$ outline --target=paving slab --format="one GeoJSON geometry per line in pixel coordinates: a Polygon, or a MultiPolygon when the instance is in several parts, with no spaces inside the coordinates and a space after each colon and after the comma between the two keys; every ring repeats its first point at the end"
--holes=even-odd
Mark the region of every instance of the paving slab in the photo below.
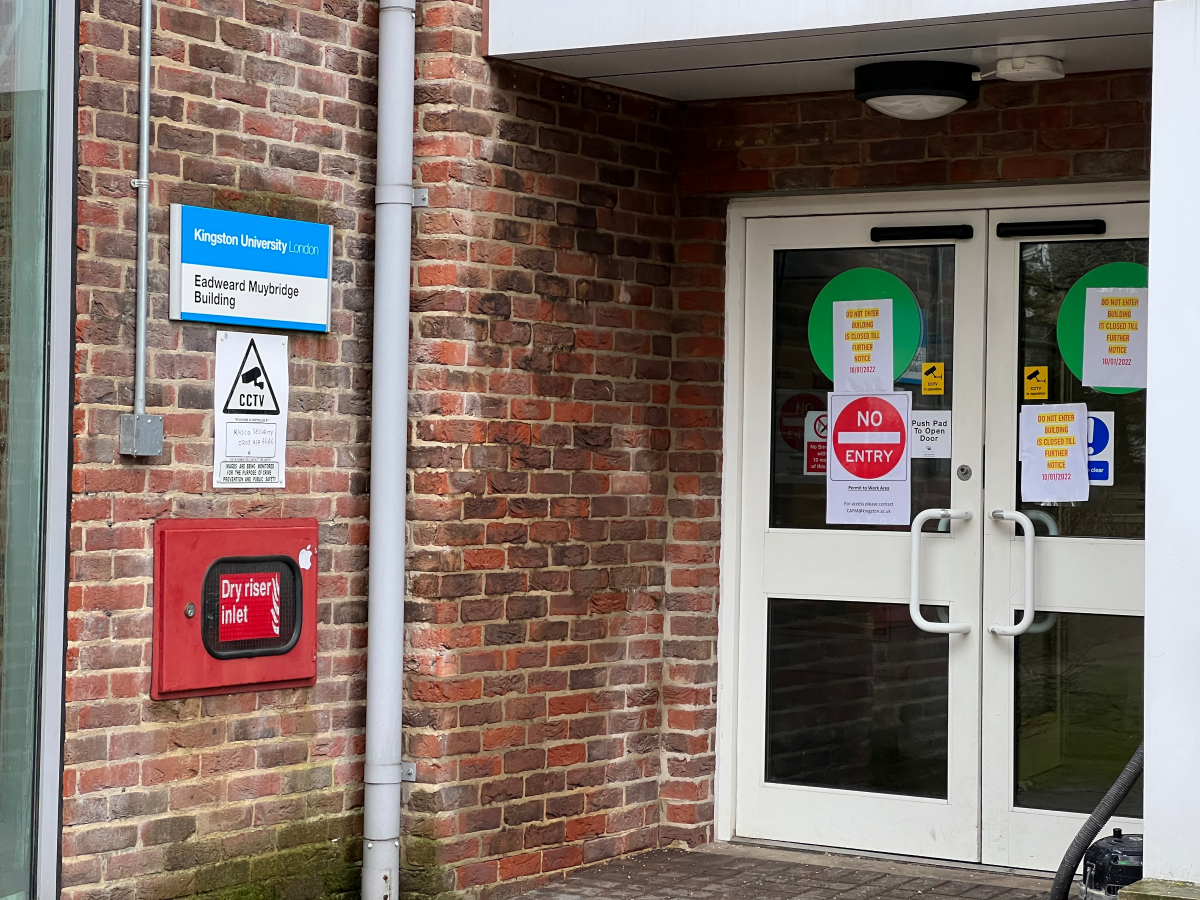
{"type": "Polygon", "coordinates": [[[1049,894],[1051,878],[997,869],[854,856],[816,851],[767,847],[738,843],[716,843],[693,850],[669,849],[656,850],[579,870],[565,879],[520,895],[521,900],[569,900],[599,898],[603,900],[937,900],[954,897],[964,900],[1040,900],[1049,894]]]}

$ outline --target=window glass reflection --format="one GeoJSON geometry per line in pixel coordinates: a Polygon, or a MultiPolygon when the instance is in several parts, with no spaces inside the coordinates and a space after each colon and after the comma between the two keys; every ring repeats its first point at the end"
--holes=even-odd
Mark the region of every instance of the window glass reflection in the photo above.
{"type": "MultiPolygon", "coordinates": [[[[1016,638],[1015,693],[1015,807],[1090,813],[1129,760],[1143,737],[1143,623],[1142,617],[1088,614],[1040,613],[1030,631],[1016,638]]],[[[1138,818],[1142,816],[1142,786],[1140,780],[1118,810],[1119,815],[1138,818]]]]}
{"type": "MultiPolygon", "coordinates": [[[[834,386],[816,363],[809,343],[808,320],[819,292],[837,275],[859,267],[879,268],[896,276],[911,290],[919,308],[923,324],[920,347],[912,365],[895,381],[895,389],[912,393],[912,410],[951,410],[953,397],[953,340],[954,246],[906,246],[776,251],[774,281],[772,460],[770,523],[777,528],[830,528],[857,530],[905,530],[907,526],[849,525],[825,525],[826,493],[824,466],[812,466],[808,457],[825,449],[811,446],[805,440],[806,417],[827,409],[827,394],[834,386]],[[929,361],[944,362],[944,395],[922,395],[920,364],[929,361]]],[[[950,506],[950,459],[912,459],[912,510],[950,506]]],[[[929,532],[938,529],[936,520],[925,527],[929,532]]]]}
{"type": "Polygon", "coordinates": [[[0,555],[0,898],[20,900],[31,896],[36,758],[42,495],[43,472],[47,158],[47,5],[29,0],[0,1],[0,539],[4,548],[0,555]]]}
{"type": "MultiPolygon", "coordinates": [[[[922,632],[912,622],[906,605],[812,600],[773,599],[769,600],[768,691],[766,778],[768,782],[939,798],[946,798],[948,746],[948,636],[922,632]]],[[[946,620],[945,607],[924,607],[928,619],[946,620]]]]}
{"type": "MultiPolygon", "coordinates": [[[[1118,262],[1148,263],[1148,240],[1039,241],[1021,244],[1020,281],[1020,327],[1017,395],[1019,404],[1025,404],[1022,380],[1025,367],[1049,366],[1049,395],[1044,403],[1083,403],[1092,411],[1111,411],[1114,416],[1113,486],[1091,486],[1086,503],[1019,503],[1022,511],[1040,510],[1054,523],[1051,529],[1038,528],[1038,534],[1144,539],[1146,390],[1116,394],[1085,387],[1067,366],[1059,350],[1057,331],[1059,311],[1066,293],[1082,275],[1103,264],[1118,262]]],[[[1020,462],[1018,457],[1017,484],[1020,484],[1020,462]]]]}

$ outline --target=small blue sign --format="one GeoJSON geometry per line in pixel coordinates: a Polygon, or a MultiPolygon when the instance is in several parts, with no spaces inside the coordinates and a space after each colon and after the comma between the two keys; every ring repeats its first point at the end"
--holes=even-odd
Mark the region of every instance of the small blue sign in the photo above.
{"type": "Polygon", "coordinates": [[[1088,414],[1088,461],[1089,481],[1092,486],[1112,486],[1114,482],[1113,475],[1113,435],[1115,419],[1115,413],[1107,411],[1093,411],[1088,414]]]}
{"type": "Polygon", "coordinates": [[[330,330],[332,229],[329,225],[219,210],[171,204],[171,319],[322,332],[330,330]]]}

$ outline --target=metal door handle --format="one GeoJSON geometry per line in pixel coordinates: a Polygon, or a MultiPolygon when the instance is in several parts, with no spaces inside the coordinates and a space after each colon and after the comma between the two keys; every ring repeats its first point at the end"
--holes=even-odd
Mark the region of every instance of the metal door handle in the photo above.
{"type": "Polygon", "coordinates": [[[910,602],[909,609],[912,621],[922,631],[941,634],[958,633],[968,633],[971,629],[971,624],[966,622],[931,622],[924,618],[920,609],[920,541],[923,524],[931,519],[957,519],[966,520],[972,518],[971,510],[943,509],[926,509],[917,514],[911,526],[910,602]]]}
{"type": "Polygon", "coordinates": [[[1034,600],[1034,527],[1030,517],[1018,511],[1006,510],[995,510],[990,513],[992,519],[1018,522],[1023,530],[1025,549],[1024,584],[1024,606],[1021,620],[1016,625],[996,624],[989,626],[989,632],[1002,636],[1016,636],[1026,633],[1030,628],[1035,617],[1034,600]]]}

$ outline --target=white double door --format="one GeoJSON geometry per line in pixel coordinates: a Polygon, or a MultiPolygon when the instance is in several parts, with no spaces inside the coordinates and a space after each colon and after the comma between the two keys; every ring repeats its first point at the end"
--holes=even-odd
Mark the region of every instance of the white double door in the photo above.
{"type": "MultiPolygon", "coordinates": [[[[1072,310],[1085,286],[1134,287],[1146,263],[1147,208],[1145,203],[973,208],[903,212],[881,199],[878,212],[750,219],[746,223],[744,358],[741,397],[736,736],[733,833],[745,837],[1052,871],[1078,827],[1140,740],[1145,391],[1114,393],[1085,388],[1074,371],[1080,334],[1072,310]],[[820,415],[832,386],[824,338],[812,311],[830,298],[853,299],[856,270],[880,270],[904,283],[894,298],[897,354],[907,354],[900,305],[915,303],[920,317],[918,348],[893,388],[910,392],[913,409],[951,422],[950,448],[912,462],[912,517],[927,507],[969,511],[969,519],[929,521],[919,539],[920,597],[926,620],[969,625],[964,633],[928,633],[909,614],[910,529],[826,525],[820,415]],[[1109,432],[1108,470],[1098,469],[1086,503],[1022,504],[1017,439],[1021,405],[1083,401],[1109,432]],[[1020,621],[1025,600],[1025,542],[1017,524],[990,516],[994,510],[1024,511],[1035,523],[1033,628],[1017,637],[988,630],[1020,621]],[[943,385],[922,381],[935,362],[943,364],[943,385]],[[1095,285],[1106,277],[1131,283],[1095,285]]],[[[1137,830],[1141,796],[1135,792],[1113,824],[1137,830]]]]}

